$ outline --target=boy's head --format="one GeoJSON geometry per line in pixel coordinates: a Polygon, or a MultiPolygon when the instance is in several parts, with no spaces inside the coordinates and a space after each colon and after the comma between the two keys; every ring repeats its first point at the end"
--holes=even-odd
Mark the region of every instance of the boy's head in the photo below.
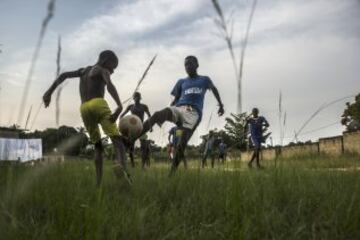
{"type": "Polygon", "coordinates": [[[253,108],[252,111],[252,115],[255,117],[257,117],[259,113],[259,112],[258,108],[253,108]]]}
{"type": "Polygon", "coordinates": [[[198,61],[196,57],[191,55],[185,58],[185,64],[184,62],[185,68],[185,69],[187,73],[190,77],[196,76],[198,67],[199,67],[198,61]]]}
{"type": "Polygon", "coordinates": [[[141,98],[141,94],[139,92],[135,92],[133,95],[133,100],[136,102],[140,102],[141,98]]]}
{"type": "Polygon", "coordinates": [[[111,74],[112,74],[118,65],[118,59],[116,55],[113,51],[109,50],[104,50],[106,51],[102,51],[99,56],[98,63],[101,66],[109,70],[111,74]]]}

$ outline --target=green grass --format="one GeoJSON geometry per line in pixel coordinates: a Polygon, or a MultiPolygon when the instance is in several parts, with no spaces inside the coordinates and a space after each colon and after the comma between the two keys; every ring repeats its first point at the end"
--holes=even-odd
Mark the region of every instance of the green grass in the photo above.
{"type": "Polygon", "coordinates": [[[235,162],[213,169],[199,170],[196,163],[192,163],[192,168],[186,172],[182,166],[174,177],[168,178],[168,166],[159,164],[146,171],[133,170],[134,185],[130,188],[124,180],[117,180],[112,173],[109,161],[106,165],[103,186],[97,190],[95,186],[94,168],[92,162],[82,161],[69,161],[65,164],[46,166],[0,166],[0,239],[185,239],[360,239],[360,172],[355,170],[346,171],[330,170],[338,168],[360,166],[360,158],[355,156],[338,158],[278,159],[276,169],[273,162],[266,162],[266,170],[247,170],[244,163],[235,162]],[[230,171],[224,169],[236,169],[230,171]]]}

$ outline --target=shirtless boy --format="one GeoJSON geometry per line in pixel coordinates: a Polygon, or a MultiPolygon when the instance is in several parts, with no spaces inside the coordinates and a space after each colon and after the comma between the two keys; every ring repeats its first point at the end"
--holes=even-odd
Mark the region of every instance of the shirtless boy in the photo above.
{"type": "Polygon", "coordinates": [[[105,134],[110,137],[114,146],[116,156],[114,168],[116,176],[119,177],[123,174],[127,180],[131,183],[130,175],[126,172],[125,157],[125,149],[123,140],[115,123],[122,110],[122,105],[116,89],[109,76],[114,72],[118,64],[118,59],[114,52],[106,50],[100,53],[97,63],[93,66],[89,66],[72,71],[62,73],[53,83],[43,96],[44,107],[48,107],[51,101],[51,95],[58,86],[68,78],[80,78],[80,91],[81,103],[80,111],[85,127],[89,134],[91,142],[95,145],[95,158],[96,176],[97,186],[101,184],[103,172],[103,154],[104,150],[102,144],[99,126],[100,124],[105,134]],[[112,113],[104,97],[105,91],[105,87],[116,103],[118,108],[112,113]]]}

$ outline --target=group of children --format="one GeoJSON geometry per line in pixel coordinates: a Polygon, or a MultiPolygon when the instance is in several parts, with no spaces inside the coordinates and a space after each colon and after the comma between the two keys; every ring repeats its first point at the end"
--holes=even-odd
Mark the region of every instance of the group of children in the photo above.
{"type": "MultiPolygon", "coordinates": [[[[91,142],[95,145],[95,164],[96,168],[97,184],[100,185],[102,179],[103,157],[103,147],[99,127],[100,124],[104,133],[110,137],[115,150],[115,161],[114,168],[116,176],[120,177],[122,174],[131,184],[132,180],[127,170],[125,158],[126,148],[130,151],[131,164],[134,165],[133,148],[134,150],[134,142],[130,142],[126,137],[121,135],[116,124],[118,118],[123,109],[123,107],[115,87],[112,82],[110,77],[118,65],[118,59],[115,53],[110,50],[106,50],[100,53],[98,60],[95,65],[89,66],[73,71],[62,73],[53,83],[43,96],[44,106],[48,107],[50,103],[52,94],[56,88],[64,81],[69,78],[80,78],[80,92],[81,102],[80,111],[85,127],[89,134],[91,142]],[[112,112],[104,98],[105,87],[117,105],[116,110],[112,112]]],[[[148,141],[146,139],[146,134],[156,123],[160,126],[166,121],[172,122],[177,125],[174,131],[176,131],[174,143],[173,159],[169,175],[173,175],[182,160],[186,164],[185,156],[184,152],[191,137],[201,121],[205,94],[208,89],[212,91],[218,103],[218,116],[224,115],[224,107],[217,89],[212,81],[209,77],[199,75],[197,71],[199,66],[198,59],[194,56],[187,56],[184,61],[184,65],[187,77],[178,80],[170,94],[174,97],[170,105],[151,115],[148,107],[140,102],[141,98],[140,92],[133,95],[134,104],[128,106],[121,115],[122,117],[129,112],[136,115],[144,122],[144,115],[147,114],[148,118],[143,124],[143,130],[141,134],[140,139],[142,154],[142,165],[144,166],[149,163],[148,141]]],[[[261,142],[257,133],[266,121],[264,118],[256,117],[253,111],[254,117],[249,122],[250,128],[254,137],[254,143],[255,147],[254,158],[258,159],[261,142]]]]}

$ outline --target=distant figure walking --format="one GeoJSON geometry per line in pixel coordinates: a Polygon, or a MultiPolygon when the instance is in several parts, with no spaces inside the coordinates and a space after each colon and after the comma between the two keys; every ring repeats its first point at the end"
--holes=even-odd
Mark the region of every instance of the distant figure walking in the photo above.
{"type": "Polygon", "coordinates": [[[215,158],[214,153],[214,149],[215,141],[216,139],[213,131],[210,131],[208,135],[208,137],[205,144],[205,147],[202,160],[202,168],[204,168],[207,164],[207,159],[210,155],[211,161],[211,165],[213,169],[214,165],[215,158]]]}
{"type": "Polygon", "coordinates": [[[252,111],[251,117],[246,121],[246,128],[249,128],[251,141],[254,147],[254,151],[251,159],[248,165],[251,169],[252,168],[252,164],[255,159],[256,159],[256,164],[258,168],[261,168],[260,163],[260,159],[261,143],[264,141],[263,134],[269,126],[269,124],[266,119],[262,116],[259,116],[259,111],[257,108],[253,108],[252,111]]]}
{"type": "Polygon", "coordinates": [[[223,139],[222,138],[219,144],[219,152],[218,159],[220,163],[220,160],[223,164],[224,163],[226,162],[227,152],[227,145],[225,144],[223,139]]]}
{"type": "MultiPolygon", "coordinates": [[[[144,116],[146,112],[147,115],[149,119],[151,116],[149,109],[147,105],[141,103],[141,95],[139,92],[135,92],[133,96],[134,104],[129,105],[126,109],[121,115],[120,118],[124,117],[129,111],[134,115],[138,116],[143,123],[144,120],[144,116]]],[[[149,146],[150,144],[146,134],[144,134],[140,139],[140,145],[142,164],[142,169],[146,166],[150,167],[150,153],[149,146]]],[[[134,143],[133,141],[130,145],[129,150],[129,154],[132,166],[133,167],[135,167],[134,156],[135,141],[134,143]]]]}

